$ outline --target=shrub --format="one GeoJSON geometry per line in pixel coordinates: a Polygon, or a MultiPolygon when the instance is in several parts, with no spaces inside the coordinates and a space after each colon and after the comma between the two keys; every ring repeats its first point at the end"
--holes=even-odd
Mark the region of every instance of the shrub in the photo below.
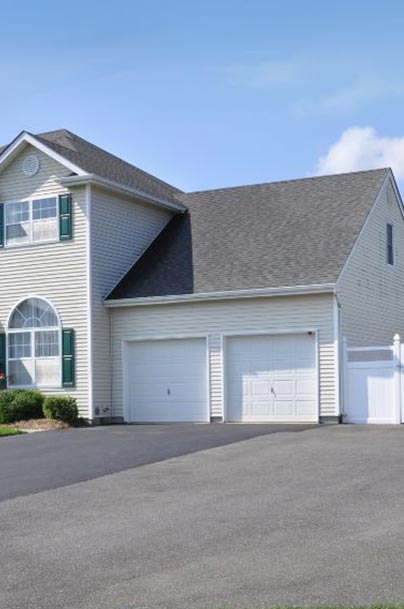
{"type": "Polygon", "coordinates": [[[25,420],[33,418],[43,418],[42,408],[44,400],[44,396],[38,390],[15,390],[7,390],[0,392],[0,423],[9,423],[21,420],[25,420]]]}
{"type": "Polygon", "coordinates": [[[2,391],[0,394],[0,423],[7,423],[14,422],[16,419],[13,418],[12,407],[12,393],[14,392],[8,391],[2,391]]]}
{"type": "Polygon", "coordinates": [[[43,405],[45,397],[39,390],[23,390],[17,392],[13,400],[13,408],[21,413],[21,419],[39,418],[43,418],[43,405]]]}
{"type": "Polygon", "coordinates": [[[72,422],[78,420],[78,411],[76,399],[70,396],[58,395],[46,397],[43,404],[43,412],[46,418],[61,420],[67,422],[72,422]]]}

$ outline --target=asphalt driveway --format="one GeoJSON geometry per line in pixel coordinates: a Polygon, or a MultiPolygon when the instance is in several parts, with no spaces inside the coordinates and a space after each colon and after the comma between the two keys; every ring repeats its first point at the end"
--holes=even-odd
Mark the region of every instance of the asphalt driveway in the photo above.
{"type": "MultiPolygon", "coordinates": [[[[404,427],[329,426],[295,433],[292,429],[179,456],[64,487],[0,502],[1,566],[0,606],[9,609],[146,609],[260,608],[273,605],[296,605],[402,603],[404,596],[404,427]]],[[[101,443],[105,432],[94,432],[101,443]]]]}
{"type": "Polygon", "coordinates": [[[174,457],[263,435],[286,432],[300,432],[313,427],[309,425],[242,425],[204,424],[200,425],[185,424],[181,425],[124,425],[104,427],[83,428],[64,431],[56,431],[4,438],[0,442],[0,501],[18,496],[64,486],[174,457]]]}

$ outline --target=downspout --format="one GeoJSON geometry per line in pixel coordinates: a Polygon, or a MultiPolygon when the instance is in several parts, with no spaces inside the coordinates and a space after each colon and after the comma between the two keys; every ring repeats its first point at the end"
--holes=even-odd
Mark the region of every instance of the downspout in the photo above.
{"type": "Polygon", "coordinates": [[[87,281],[87,342],[88,374],[88,419],[93,422],[95,417],[93,398],[93,336],[92,303],[92,251],[91,242],[92,238],[91,217],[91,185],[86,183],[85,190],[85,194],[87,221],[86,247],[87,281]]]}
{"type": "Polygon", "coordinates": [[[341,422],[344,410],[344,402],[343,398],[344,394],[344,384],[345,380],[344,375],[343,350],[342,329],[341,319],[342,311],[342,306],[336,290],[334,292],[334,353],[335,361],[335,383],[336,405],[336,413],[339,422],[341,422]]]}

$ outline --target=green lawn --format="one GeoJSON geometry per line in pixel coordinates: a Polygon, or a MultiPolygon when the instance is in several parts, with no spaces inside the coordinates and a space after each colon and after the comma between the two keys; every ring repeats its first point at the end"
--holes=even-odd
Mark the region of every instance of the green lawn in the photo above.
{"type": "Polygon", "coordinates": [[[0,437],[10,436],[23,434],[27,432],[25,432],[17,429],[4,427],[0,427],[0,437]]]}

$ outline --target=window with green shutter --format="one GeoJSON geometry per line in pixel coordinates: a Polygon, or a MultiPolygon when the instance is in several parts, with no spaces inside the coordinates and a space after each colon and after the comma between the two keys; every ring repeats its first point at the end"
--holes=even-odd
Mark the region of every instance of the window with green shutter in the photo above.
{"type": "Polygon", "coordinates": [[[73,329],[62,329],[62,383],[64,387],[73,387],[75,384],[75,334],[73,329]]]}
{"type": "Polygon", "coordinates": [[[59,220],[60,236],[60,240],[71,240],[73,235],[72,210],[72,199],[71,194],[65,194],[59,196],[59,220]]]}

